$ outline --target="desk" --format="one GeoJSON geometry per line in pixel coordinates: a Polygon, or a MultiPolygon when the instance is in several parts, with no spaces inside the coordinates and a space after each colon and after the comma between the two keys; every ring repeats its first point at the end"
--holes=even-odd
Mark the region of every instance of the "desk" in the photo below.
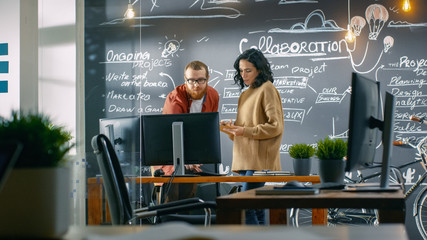
{"type": "MultiPolygon", "coordinates": [[[[379,210],[379,219],[381,223],[404,223],[405,213],[405,199],[402,191],[377,193],[373,192],[345,192],[337,190],[322,190],[318,195],[256,195],[254,190],[241,192],[225,196],[218,197],[216,201],[217,203],[216,220],[217,224],[243,224],[244,209],[270,209],[270,224],[286,223],[286,219],[281,219],[280,216],[288,216],[284,213],[287,208],[313,208],[313,214],[315,209],[336,208],[371,208],[379,210]]],[[[326,224],[326,214],[317,218],[313,217],[313,224],[326,224]]],[[[265,190],[274,186],[265,186],[265,190]]]]}
{"type": "MultiPolygon", "coordinates": [[[[319,176],[221,176],[209,177],[201,176],[199,177],[175,177],[172,183],[195,183],[218,182],[279,182],[298,181],[305,182],[320,183],[320,179],[319,176]]],[[[88,178],[87,184],[88,200],[87,206],[88,212],[88,225],[99,225],[106,221],[110,221],[110,217],[107,204],[103,204],[104,202],[103,182],[101,177],[97,177],[93,178],[88,178]]],[[[126,178],[126,181],[135,181],[135,183],[167,183],[171,179],[168,177],[147,177],[144,176],[140,177],[136,177],[126,178]]]]}

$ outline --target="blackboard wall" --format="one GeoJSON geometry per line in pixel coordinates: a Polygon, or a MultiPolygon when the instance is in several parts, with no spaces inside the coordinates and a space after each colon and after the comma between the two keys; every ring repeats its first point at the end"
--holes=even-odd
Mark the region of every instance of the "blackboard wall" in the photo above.
{"type": "MultiPolygon", "coordinates": [[[[426,116],[427,37],[427,18],[425,1],[412,1],[413,9],[408,13],[401,11],[401,1],[382,1],[286,0],[246,1],[222,0],[137,1],[133,6],[137,17],[132,20],[122,18],[127,6],[127,1],[105,0],[85,2],[85,58],[86,134],[88,154],[88,176],[97,171],[92,161],[90,138],[99,132],[99,118],[161,113],[165,97],[174,87],[183,83],[183,70],[188,61],[197,60],[205,62],[210,68],[210,85],[220,93],[219,113],[222,119],[235,119],[239,91],[232,81],[234,60],[245,49],[255,47],[263,51],[272,65],[277,89],[281,93],[284,111],[285,127],[281,149],[282,169],[292,171],[292,162],[287,152],[290,145],[297,143],[314,143],[327,136],[347,139],[351,73],[358,72],[381,83],[382,92],[389,91],[397,96],[395,120],[395,140],[422,138],[426,133],[427,128],[409,121],[409,115],[426,116]],[[359,22],[352,26],[361,28],[360,18],[367,22],[354,43],[346,43],[345,38],[348,20],[360,15],[359,22]],[[373,18],[365,17],[374,11],[373,18]]],[[[394,148],[392,165],[403,163],[415,157],[414,150],[394,148]]],[[[226,136],[222,136],[221,143],[223,164],[230,167],[232,159],[232,143],[226,136]]],[[[405,174],[408,184],[414,182],[422,170],[412,165],[405,174]]],[[[313,161],[313,172],[317,172],[317,162],[313,161]]],[[[378,158],[382,155],[379,147],[378,158]]]]}

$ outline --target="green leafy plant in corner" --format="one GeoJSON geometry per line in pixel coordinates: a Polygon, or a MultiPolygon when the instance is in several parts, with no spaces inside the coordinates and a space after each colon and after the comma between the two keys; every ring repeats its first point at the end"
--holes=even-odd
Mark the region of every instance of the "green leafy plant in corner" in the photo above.
{"type": "Polygon", "coordinates": [[[320,140],[317,143],[317,147],[315,153],[315,154],[318,158],[322,160],[341,159],[345,156],[347,155],[347,142],[345,142],[341,139],[336,139],[332,140],[328,138],[324,138],[326,139],[320,140]]]}
{"type": "Polygon", "coordinates": [[[72,138],[70,133],[65,131],[63,127],[53,125],[49,117],[42,114],[36,114],[30,113],[26,114],[13,111],[10,119],[0,118],[0,139],[16,141],[23,143],[23,149],[20,157],[17,161],[15,168],[28,168],[51,167],[59,167],[64,165],[66,161],[66,155],[74,145],[69,142],[72,138]]]}
{"type": "Polygon", "coordinates": [[[292,158],[297,159],[305,159],[309,158],[313,156],[315,152],[315,148],[313,146],[306,144],[293,144],[289,149],[289,154],[292,158]]]}

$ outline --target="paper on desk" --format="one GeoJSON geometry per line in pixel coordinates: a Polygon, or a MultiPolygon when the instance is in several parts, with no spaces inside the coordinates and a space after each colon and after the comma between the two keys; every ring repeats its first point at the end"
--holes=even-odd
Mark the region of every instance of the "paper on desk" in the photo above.
{"type": "Polygon", "coordinates": [[[239,225],[233,231],[233,228],[227,229],[222,228],[217,230],[215,227],[209,228],[197,227],[184,223],[163,223],[165,224],[155,225],[144,229],[140,232],[122,235],[108,235],[110,236],[94,235],[89,236],[85,239],[90,240],[149,240],[153,239],[158,240],[192,240],[196,239],[205,240],[237,240],[260,239],[269,239],[267,240],[284,239],[284,234],[287,239],[302,239],[306,240],[319,239],[332,239],[329,237],[323,237],[308,231],[308,232],[300,230],[296,228],[289,228],[285,227],[280,230],[271,230],[265,227],[260,227],[258,230],[256,227],[248,229],[244,228],[239,229],[239,225]]]}

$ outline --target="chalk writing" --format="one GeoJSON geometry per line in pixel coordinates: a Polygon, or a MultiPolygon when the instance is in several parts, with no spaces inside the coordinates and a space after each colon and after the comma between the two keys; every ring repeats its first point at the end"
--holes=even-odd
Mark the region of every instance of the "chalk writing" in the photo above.
{"type": "Polygon", "coordinates": [[[151,97],[149,94],[142,93],[142,92],[134,94],[124,93],[118,93],[114,90],[110,90],[112,91],[107,92],[106,97],[108,99],[122,100],[131,101],[149,101],[151,97]]]}
{"type": "Polygon", "coordinates": [[[303,89],[307,87],[308,78],[307,77],[299,76],[278,76],[280,77],[275,77],[274,85],[279,89],[282,88],[299,88],[303,89]]]}
{"type": "Polygon", "coordinates": [[[221,108],[221,114],[237,114],[237,104],[223,104],[221,108]]]}
{"type": "Polygon", "coordinates": [[[284,116],[284,121],[297,122],[302,123],[304,119],[305,113],[305,109],[291,108],[283,108],[284,116]]]}
{"type": "Polygon", "coordinates": [[[223,98],[237,98],[240,96],[240,92],[241,93],[239,88],[224,88],[224,91],[223,98]]]}

